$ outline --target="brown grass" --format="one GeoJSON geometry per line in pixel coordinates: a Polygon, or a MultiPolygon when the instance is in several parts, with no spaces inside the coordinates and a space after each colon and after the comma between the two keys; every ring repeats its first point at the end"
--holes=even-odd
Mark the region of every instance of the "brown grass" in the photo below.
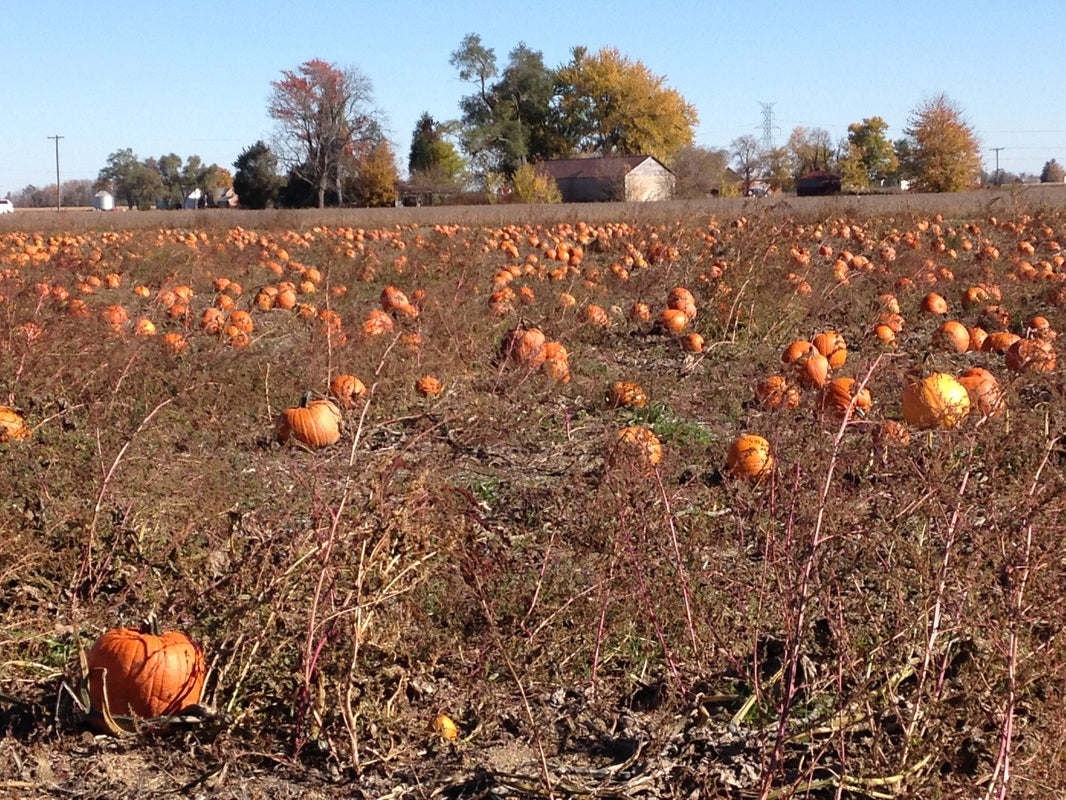
{"type": "Polygon", "coordinates": [[[1061,367],[1048,374],[1010,373],[994,353],[947,354],[930,344],[939,320],[918,312],[929,264],[952,269],[936,286],[968,325],[981,311],[961,307],[965,287],[995,282],[1017,331],[1037,312],[1062,331],[1066,312],[1048,298],[1059,279],[1017,280],[1019,240],[1036,242],[1039,261],[1066,230],[1066,214],[1039,192],[959,196],[732,202],[659,206],[497,207],[362,212],[19,214],[0,221],[0,401],[23,411],[34,436],[0,445],[0,796],[123,796],[137,790],[230,796],[550,797],[1050,797],[1066,783],[1063,637],[1064,399],[1061,367]],[[193,636],[207,651],[211,724],[118,740],[88,735],[74,695],[79,670],[76,642],[151,614],[193,636]],[[766,411],[753,399],[756,380],[779,370],[784,345],[831,327],[850,345],[843,373],[867,383],[875,401],[869,418],[842,424],[806,389],[795,411],[766,411]],[[287,311],[256,311],[251,345],[238,350],[196,328],[219,275],[242,283],[238,307],[250,309],[256,289],[279,279],[261,264],[279,248],[325,275],[318,293],[301,298],[342,316],[344,337],[287,311]],[[1008,413],[945,431],[913,431],[907,447],[882,442],[878,422],[899,417],[901,390],[910,373],[989,368],[1007,392],[1008,413]],[[354,372],[370,389],[335,446],[316,452],[273,442],[275,415],[340,372],[354,372]],[[535,253],[527,235],[575,237],[576,222],[626,222],[629,230],[585,248],[585,263],[555,280],[532,273],[512,281],[536,297],[499,317],[488,312],[495,274],[535,253]],[[637,300],[662,309],[669,289],[683,284],[696,294],[705,352],[697,356],[624,313],[637,300]],[[523,318],[569,349],[572,380],[563,385],[498,358],[501,340],[523,318]],[[72,319],[64,302],[35,288],[47,280],[98,309],[113,302],[189,338],[189,350],[174,357],[155,338],[113,333],[99,318],[72,319]],[[762,482],[736,481],[722,472],[730,441],[746,430],[770,440],[777,464],[762,482]],[[387,284],[427,293],[418,319],[397,318],[395,334],[368,338],[360,327],[387,284]],[[646,424],[664,444],[665,460],[653,470],[612,450],[615,430],[646,424]],[[875,296],[896,290],[907,324],[894,351],[870,336],[875,296]],[[637,381],[650,397],[645,409],[609,409],[604,395],[614,380],[637,381]],[[195,290],[187,318],[171,318],[153,295],[178,283],[195,290]],[[500,224],[523,226],[518,260],[489,245],[500,224]],[[36,263],[11,261],[35,230],[57,247],[36,263]],[[832,260],[845,249],[876,264],[834,278],[832,260]],[[80,295],[79,282],[119,271],[123,285],[80,295]],[[347,256],[346,226],[385,232],[347,256]],[[909,231],[918,243],[886,263],[879,247],[909,231]],[[592,302],[610,311],[610,328],[584,325],[581,309],[592,302]],[[459,740],[447,743],[431,727],[441,711],[458,723],[459,740]],[[419,397],[413,383],[428,373],[445,383],[438,398],[419,397]],[[648,258],[622,281],[610,268],[635,252],[648,258]],[[244,250],[233,245],[234,225],[258,235],[244,250]],[[810,267],[790,260],[793,245],[811,250],[810,267]],[[979,255],[982,239],[1000,248],[998,260],[979,255]],[[809,282],[810,294],[796,294],[789,272],[809,282]],[[130,291],[140,282],[154,290],[144,301],[130,291]],[[570,292],[578,306],[561,308],[557,293],[570,292]],[[422,335],[416,352],[401,335],[422,335]]]}

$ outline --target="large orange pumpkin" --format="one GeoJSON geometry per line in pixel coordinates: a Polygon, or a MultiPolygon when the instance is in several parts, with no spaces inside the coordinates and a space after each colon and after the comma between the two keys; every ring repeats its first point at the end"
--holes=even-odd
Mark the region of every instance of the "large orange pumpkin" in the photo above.
{"type": "MultiPolygon", "coordinates": [[[[175,714],[201,700],[206,671],[203,652],[185,633],[168,630],[157,635],[132,628],[120,628],[107,631],[97,640],[87,654],[90,706],[93,712],[102,713],[106,690],[107,708],[112,716],[129,716],[148,718],[175,714]]],[[[108,730],[95,714],[90,720],[97,729],[108,730]]]]}
{"type": "Polygon", "coordinates": [[[754,434],[745,434],[738,437],[731,445],[727,454],[727,466],[731,475],[738,478],[759,479],[765,476],[772,468],[774,461],[771,452],[769,443],[764,437],[754,434]]]}
{"type": "Polygon", "coordinates": [[[291,437],[312,448],[327,447],[340,439],[341,410],[331,401],[326,399],[312,400],[310,393],[306,393],[300,404],[285,409],[277,419],[275,431],[278,441],[285,443],[291,437]]]}
{"type": "Polygon", "coordinates": [[[966,388],[953,377],[944,373],[933,373],[926,377],[907,384],[903,391],[902,410],[904,419],[910,424],[920,427],[940,427],[948,429],[956,427],[970,412],[970,399],[966,388]]]}

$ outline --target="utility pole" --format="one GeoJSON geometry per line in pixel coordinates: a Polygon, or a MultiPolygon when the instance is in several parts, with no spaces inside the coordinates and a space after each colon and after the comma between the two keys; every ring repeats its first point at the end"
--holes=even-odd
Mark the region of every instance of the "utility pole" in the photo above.
{"type": "Polygon", "coordinates": [[[57,211],[61,210],[60,170],[59,163],[59,140],[66,137],[59,135],[54,135],[46,138],[55,140],[56,177],[56,209],[57,211]]]}
{"type": "Polygon", "coordinates": [[[989,148],[995,152],[996,162],[994,183],[998,186],[1000,183],[999,153],[999,152],[1005,148],[1003,147],[989,148]]]}

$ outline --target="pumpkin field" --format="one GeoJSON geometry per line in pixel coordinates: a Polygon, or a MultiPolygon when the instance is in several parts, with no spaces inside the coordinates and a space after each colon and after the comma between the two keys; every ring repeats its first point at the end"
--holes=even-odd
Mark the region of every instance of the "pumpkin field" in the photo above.
{"type": "Polygon", "coordinates": [[[14,214],[0,228],[0,797],[28,797],[379,798],[1049,798],[1066,788],[1066,354],[1066,202],[1007,191],[954,196],[365,211],[14,214]]]}

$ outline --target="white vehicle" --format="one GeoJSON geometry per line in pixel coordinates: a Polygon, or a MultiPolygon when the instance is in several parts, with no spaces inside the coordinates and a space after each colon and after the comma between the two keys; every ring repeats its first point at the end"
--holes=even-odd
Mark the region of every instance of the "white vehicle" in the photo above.
{"type": "Polygon", "coordinates": [[[14,213],[14,206],[11,200],[6,198],[0,198],[0,214],[10,213],[14,213]]]}

